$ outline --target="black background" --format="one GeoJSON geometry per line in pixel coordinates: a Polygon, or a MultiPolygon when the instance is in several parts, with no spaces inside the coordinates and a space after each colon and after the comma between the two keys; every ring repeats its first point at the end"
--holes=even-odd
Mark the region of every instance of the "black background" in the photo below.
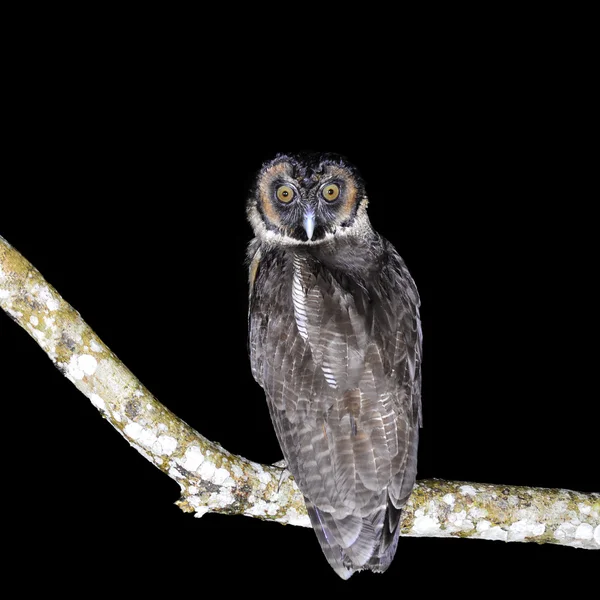
{"type": "MultiPolygon", "coordinates": [[[[357,165],[366,180],[372,225],[395,244],[411,271],[421,293],[424,340],[423,389],[424,422],[419,457],[419,477],[598,491],[597,323],[593,280],[597,277],[591,210],[589,135],[586,91],[564,71],[559,82],[542,65],[505,69],[501,59],[458,65],[439,56],[422,59],[429,68],[403,70],[395,93],[373,74],[358,85],[336,75],[332,85],[290,86],[256,68],[252,84],[235,74],[205,81],[210,64],[200,61],[196,70],[148,58],[105,64],[102,56],[53,60],[37,54],[26,75],[16,73],[10,99],[7,174],[0,215],[0,233],[32,262],[120,358],[163,403],[207,437],[252,460],[269,463],[281,458],[261,390],[251,377],[246,348],[247,275],[244,259],[251,231],[245,220],[246,195],[259,165],[280,151],[321,150],[340,152],[357,165]]],[[[66,584],[76,572],[131,574],[150,569],[159,584],[170,577],[213,575],[234,583],[251,581],[260,572],[282,582],[303,573],[338,586],[311,531],[240,517],[209,515],[197,520],[174,507],[179,487],[132,450],[16,324],[0,314],[0,366],[5,442],[5,497],[16,533],[9,538],[16,564],[34,564],[46,583],[66,584]]],[[[353,577],[369,585],[392,582],[421,565],[528,564],[538,560],[587,561],[593,553],[555,546],[462,540],[403,539],[385,580],[366,573],[353,577]]]]}

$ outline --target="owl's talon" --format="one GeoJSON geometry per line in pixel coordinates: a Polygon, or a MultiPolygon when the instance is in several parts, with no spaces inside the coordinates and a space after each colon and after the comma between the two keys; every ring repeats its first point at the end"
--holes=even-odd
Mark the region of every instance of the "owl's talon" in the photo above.
{"type": "Polygon", "coordinates": [[[291,474],[287,468],[287,464],[285,460],[281,460],[271,465],[273,467],[280,470],[280,474],[278,483],[277,492],[279,493],[282,484],[284,480],[291,476],[291,474]]]}

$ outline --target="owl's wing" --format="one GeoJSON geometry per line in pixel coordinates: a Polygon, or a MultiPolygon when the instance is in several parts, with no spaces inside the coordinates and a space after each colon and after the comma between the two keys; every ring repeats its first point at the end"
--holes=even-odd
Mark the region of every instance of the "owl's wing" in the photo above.
{"type": "Polygon", "coordinates": [[[390,258],[389,264],[383,272],[378,289],[383,290],[375,304],[381,315],[374,320],[380,323],[376,336],[386,358],[385,377],[390,373],[394,390],[395,406],[394,410],[398,429],[399,450],[394,460],[392,479],[388,488],[388,495],[392,504],[398,509],[404,506],[413,489],[417,471],[417,452],[419,428],[422,424],[421,385],[422,334],[419,310],[420,300],[414,283],[404,263],[389,243],[387,253],[390,258]],[[388,331],[395,333],[390,336],[386,331],[386,323],[390,324],[388,331]]]}
{"type": "Polygon", "coordinates": [[[261,260],[251,299],[249,345],[254,376],[264,388],[274,426],[289,468],[306,498],[309,514],[326,557],[344,579],[360,568],[385,570],[393,557],[397,540],[400,509],[410,493],[416,474],[416,454],[420,400],[420,334],[416,290],[400,258],[392,248],[386,262],[371,281],[358,282],[349,277],[314,268],[307,261],[297,258],[292,263],[275,254],[261,260]],[[292,281],[291,303],[283,281],[292,281]]]}

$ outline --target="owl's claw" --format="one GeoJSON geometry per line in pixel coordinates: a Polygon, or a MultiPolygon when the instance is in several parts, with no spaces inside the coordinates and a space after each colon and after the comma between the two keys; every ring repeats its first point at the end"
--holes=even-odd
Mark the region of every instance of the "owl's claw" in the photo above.
{"type": "Polygon", "coordinates": [[[277,490],[278,494],[279,493],[281,485],[285,479],[286,479],[292,475],[287,468],[287,464],[285,460],[280,460],[270,466],[280,469],[280,475],[277,490]]]}

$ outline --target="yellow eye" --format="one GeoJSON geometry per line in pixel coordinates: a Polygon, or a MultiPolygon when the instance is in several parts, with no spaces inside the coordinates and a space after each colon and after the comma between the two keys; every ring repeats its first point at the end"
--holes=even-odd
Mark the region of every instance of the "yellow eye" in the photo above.
{"type": "Polygon", "coordinates": [[[322,193],[324,199],[331,202],[338,198],[340,193],[340,189],[338,185],[334,184],[329,184],[323,188],[322,193]]]}
{"type": "Polygon", "coordinates": [[[290,187],[285,185],[281,185],[283,186],[278,187],[276,193],[278,200],[284,203],[289,203],[293,199],[294,195],[294,190],[290,187]]]}

